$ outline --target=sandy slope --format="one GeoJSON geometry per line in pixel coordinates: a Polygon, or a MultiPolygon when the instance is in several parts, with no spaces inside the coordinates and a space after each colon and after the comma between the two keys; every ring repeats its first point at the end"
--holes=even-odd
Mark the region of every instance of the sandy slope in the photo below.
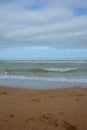
{"type": "Polygon", "coordinates": [[[87,130],[87,88],[70,88],[64,89],[46,90],[34,90],[24,89],[10,88],[0,87],[0,130],[87,130]]]}

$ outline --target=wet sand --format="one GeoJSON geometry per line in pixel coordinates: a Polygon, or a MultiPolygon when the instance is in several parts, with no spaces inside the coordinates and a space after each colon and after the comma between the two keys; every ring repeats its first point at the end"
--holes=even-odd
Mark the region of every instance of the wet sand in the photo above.
{"type": "Polygon", "coordinates": [[[81,87],[75,88],[53,89],[49,90],[35,90],[25,89],[5,87],[0,87],[0,130],[87,130],[87,88],[79,88],[81,87]]]}

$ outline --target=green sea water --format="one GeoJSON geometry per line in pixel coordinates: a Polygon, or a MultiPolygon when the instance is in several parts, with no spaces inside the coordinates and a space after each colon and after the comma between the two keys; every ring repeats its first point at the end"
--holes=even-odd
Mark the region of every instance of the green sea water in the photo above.
{"type": "Polygon", "coordinates": [[[52,83],[54,87],[55,83],[57,87],[58,82],[59,83],[61,87],[61,84],[69,83],[69,85],[74,83],[75,85],[75,82],[77,86],[81,84],[85,85],[86,87],[87,83],[87,61],[0,61],[0,85],[6,86],[6,84],[11,86],[37,86],[41,87],[45,85],[46,86],[51,86],[52,83]],[[24,82],[24,85],[23,84],[24,82]]]}

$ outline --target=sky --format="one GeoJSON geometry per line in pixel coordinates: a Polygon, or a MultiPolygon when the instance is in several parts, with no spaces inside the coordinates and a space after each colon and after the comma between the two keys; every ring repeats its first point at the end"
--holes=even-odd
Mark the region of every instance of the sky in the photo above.
{"type": "Polygon", "coordinates": [[[72,59],[87,60],[87,0],[0,0],[0,60],[19,60],[23,59],[27,60],[58,60],[56,59],[63,60],[68,60],[72,59]]]}

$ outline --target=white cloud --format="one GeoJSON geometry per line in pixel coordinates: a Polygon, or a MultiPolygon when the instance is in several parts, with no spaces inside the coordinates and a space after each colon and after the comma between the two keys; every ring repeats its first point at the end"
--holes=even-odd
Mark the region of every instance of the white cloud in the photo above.
{"type": "Polygon", "coordinates": [[[16,0],[11,2],[5,3],[0,3],[0,47],[2,46],[6,46],[11,45],[13,46],[29,44],[38,44],[43,46],[43,44],[49,46],[55,46],[65,48],[79,48],[77,47],[83,48],[87,48],[87,15],[76,16],[75,14],[75,10],[79,8],[82,8],[87,9],[87,0],[76,0],[78,1],[72,0],[74,1],[68,0],[62,0],[64,1],[58,0],[27,0],[23,1],[19,0],[16,0]]]}

